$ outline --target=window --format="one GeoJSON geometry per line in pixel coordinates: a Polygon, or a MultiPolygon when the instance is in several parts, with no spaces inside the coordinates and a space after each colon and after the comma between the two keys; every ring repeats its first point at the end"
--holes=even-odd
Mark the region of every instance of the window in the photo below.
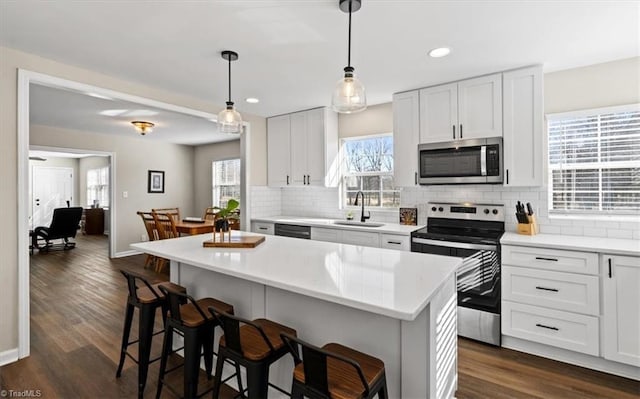
{"type": "Polygon", "coordinates": [[[342,147],[343,162],[342,167],[342,181],[343,205],[352,206],[358,191],[362,191],[364,195],[364,205],[371,207],[399,207],[400,193],[394,186],[393,177],[393,139],[392,135],[379,136],[355,139],[344,139],[342,147]]]}
{"type": "Polygon", "coordinates": [[[87,171],[87,205],[91,206],[97,203],[102,207],[109,207],[109,166],[104,167],[95,169],[91,169],[87,171]]]}
{"type": "Polygon", "coordinates": [[[637,213],[640,209],[640,103],[636,105],[593,110],[548,116],[549,147],[549,205],[550,213],[581,213],[622,214],[637,213]]]}
{"type": "Polygon", "coordinates": [[[226,206],[229,199],[235,199],[240,201],[240,187],[241,183],[240,164],[240,159],[229,159],[231,160],[215,161],[212,164],[212,183],[213,189],[212,202],[213,206],[224,207],[226,206]]]}

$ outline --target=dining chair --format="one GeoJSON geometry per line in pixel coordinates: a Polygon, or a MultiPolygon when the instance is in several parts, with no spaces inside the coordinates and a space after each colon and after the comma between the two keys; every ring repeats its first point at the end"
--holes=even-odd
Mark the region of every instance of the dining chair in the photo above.
{"type": "Polygon", "coordinates": [[[203,219],[206,220],[215,220],[220,209],[217,207],[207,207],[204,212],[204,216],[203,219]]]}
{"type": "MultiPolygon", "coordinates": [[[[176,222],[174,218],[171,214],[165,213],[152,212],[158,234],[159,240],[175,238],[179,237],[176,226],[176,222]]],[[[156,266],[156,272],[161,272],[168,260],[160,258],[156,266]]]]}
{"type": "Polygon", "coordinates": [[[180,212],[179,207],[175,207],[171,208],[156,208],[152,209],[152,212],[157,213],[169,214],[173,217],[175,222],[181,221],[180,220],[180,212]]]}
{"type": "MultiPolygon", "coordinates": [[[[160,239],[159,235],[153,215],[151,212],[138,211],[137,214],[141,217],[146,230],[149,241],[155,241],[160,239]]],[[[151,264],[156,264],[158,259],[153,255],[147,254],[144,266],[146,268],[151,264]]]]}

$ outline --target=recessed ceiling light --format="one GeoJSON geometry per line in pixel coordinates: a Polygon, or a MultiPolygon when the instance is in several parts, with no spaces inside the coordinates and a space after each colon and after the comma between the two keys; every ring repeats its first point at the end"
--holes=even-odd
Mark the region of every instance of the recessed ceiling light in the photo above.
{"type": "Polygon", "coordinates": [[[441,48],[436,48],[429,51],[428,55],[434,58],[438,58],[446,56],[451,52],[450,48],[446,47],[439,47],[441,48]]]}
{"type": "Polygon", "coordinates": [[[250,97],[251,98],[247,98],[244,100],[248,103],[255,104],[255,103],[259,103],[259,99],[258,98],[254,98],[250,97]]]}

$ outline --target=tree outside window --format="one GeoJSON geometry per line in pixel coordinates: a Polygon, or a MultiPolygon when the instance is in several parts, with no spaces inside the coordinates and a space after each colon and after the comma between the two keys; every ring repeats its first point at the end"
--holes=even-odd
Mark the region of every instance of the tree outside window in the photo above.
{"type": "Polygon", "coordinates": [[[362,191],[365,199],[364,204],[369,207],[398,208],[400,200],[400,192],[394,187],[393,176],[393,135],[385,135],[355,139],[344,139],[342,147],[343,160],[342,167],[342,184],[343,202],[344,206],[353,206],[357,192],[362,191]]]}
{"type": "Polygon", "coordinates": [[[222,208],[226,207],[229,199],[237,199],[240,203],[240,185],[241,187],[240,158],[220,161],[214,161],[212,164],[212,205],[217,206],[222,208]]]}

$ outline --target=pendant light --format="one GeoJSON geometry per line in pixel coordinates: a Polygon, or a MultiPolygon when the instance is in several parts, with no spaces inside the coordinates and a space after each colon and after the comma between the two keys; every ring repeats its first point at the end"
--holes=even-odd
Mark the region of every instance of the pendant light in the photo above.
{"type": "Polygon", "coordinates": [[[348,54],[348,64],[344,69],[344,78],[339,80],[334,91],[332,101],[332,106],[334,110],[340,113],[353,113],[365,110],[367,106],[364,85],[354,76],[354,69],[351,65],[351,13],[359,10],[361,6],[361,0],[339,0],[339,6],[342,11],[349,13],[348,54]]]}
{"type": "Polygon", "coordinates": [[[219,113],[217,121],[220,133],[234,133],[238,134],[242,132],[242,119],[240,113],[235,110],[234,106],[234,102],[231,101],[231,62],[238,60],[238,54],[233,51],[226,50],[221,52],[222,58],[228,61],[228,100],[226,103],[226,108],[219,113]]]}

